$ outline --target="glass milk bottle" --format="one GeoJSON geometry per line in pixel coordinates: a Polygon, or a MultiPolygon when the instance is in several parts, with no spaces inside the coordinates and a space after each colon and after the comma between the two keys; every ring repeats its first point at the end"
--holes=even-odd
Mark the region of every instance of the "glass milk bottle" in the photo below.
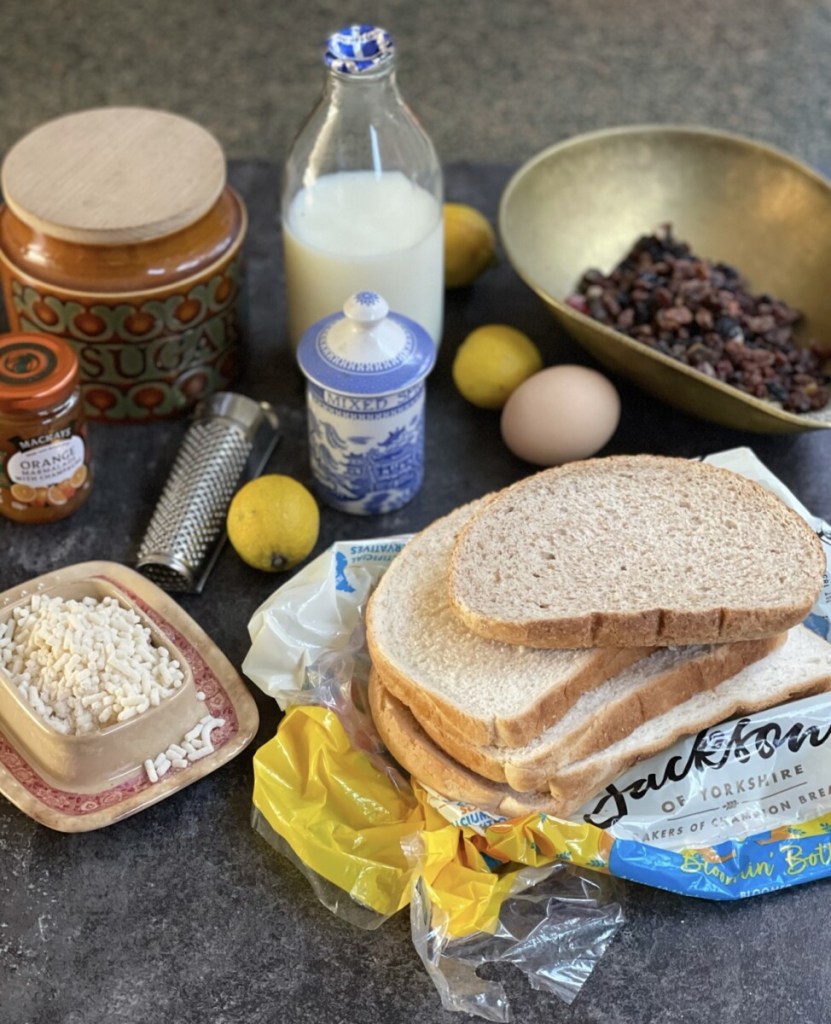
{"type": "Polygon", "coordinates": [[[361,290],[382,293],[391,308],[422,325],[438,347],[443,329],[443,250],[442,173],[434,148],[402,98],[396,85],[394,43],[382,28],[353,24],[329,37],[324,58],[328,70],[323,97],[297,136],[286,165],[282,204],[282,222],[289,334],[293,350],[306,330],[324,317],[340,311],[348,297],[361,290]]]}

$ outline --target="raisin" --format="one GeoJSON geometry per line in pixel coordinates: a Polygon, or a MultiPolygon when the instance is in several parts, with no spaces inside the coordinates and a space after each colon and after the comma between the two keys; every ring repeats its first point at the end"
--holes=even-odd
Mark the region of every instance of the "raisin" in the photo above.
{"type": "Polygon", "coordinates": [[[743,332],[738,320],[730,316],[721,316],[714,322],[713,326],[716,332],[726,339],[734,338],[743,332]]]}
{"type": "Polygon", "coordinates": [[[824,407],[829,400],[828,380],[823,372],[823,361],[831,357],[831,348],[812,342],[806,347],[797,346],[792,330],[802,317],[799,311],[769,294],[752,295],[746,288],[736,267],[723,262],[712,262],[695,255],[687,244],[674,238],[669,223],[654,234],[641,236],[626,256],[609,275],[591,267],[581,277],[576,293],[567,300],[570,305],[656,349],[757,397],[775,402],[791,412],[806,412],[824,407]]]}

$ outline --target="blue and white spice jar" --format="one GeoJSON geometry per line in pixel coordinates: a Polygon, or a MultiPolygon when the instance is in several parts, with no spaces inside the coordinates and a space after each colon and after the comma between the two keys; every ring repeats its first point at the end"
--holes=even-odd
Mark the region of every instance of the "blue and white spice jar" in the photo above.
{"type": "Polygon", "coordinates": [[[298,363],[307,379],[307,407],[311,467],[321,499],[338,510],[361,515],[383,514],[401,507],[413,498],[422,484],[424,467],[424,414],[425,380],[436,360],[435,345],[425,329],[410,319],[390,311],[386,302],[378,293],[364,291],[349,297],[342,312],[320,320],[304,334],[297,350],[298,363]]]}

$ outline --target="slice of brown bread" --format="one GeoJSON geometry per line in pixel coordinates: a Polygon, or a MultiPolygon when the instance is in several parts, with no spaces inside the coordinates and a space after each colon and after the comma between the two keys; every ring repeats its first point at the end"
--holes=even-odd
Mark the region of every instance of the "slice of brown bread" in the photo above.
{"type": "Polygon", "coordinates": [[[433,743],[420,727],[406,706],[386,690],[374,669],[370,672],[369,695],[371,712],[380,736],[389,751],[399,764],[416,779],[449,799],[504,817],[516,817],[534,813],[556,814],[556,801],[547,793],[522,794],[514,792],[510,787],[491,782],[464,768],[433,743]]]}
{"type": "Polygon", "coordinates": [[[490,780],[505,783],[520,792],[547,790],[550,778],[557,770],[570,763],[595,754],[627,736],[644,722],[663,714],[697,694],[714,688],[749,665],[768,655],[785,641],[788,633],[771,637],[724,644],[658,648],[595,688],[581,695],[561,718],[522,748],[475,744],[437,714],[421,722],[417,710],[414,716],[437,745],[466,767],[490,780]]]}
{"type": "Polygon", "coordinates": [[[450,554],[458,532],[481,502],[461,507],[434,523],[411,540],[387,568],[367,606],[366,629],[369,652],[388,689],[427,723],[436,716],[449,723],[472,743],[522,746],[566,712],[580,696],[646,653],[648,649],[554,650],[523,649],[484,639],[468,631],[450,610],[447,597],[447,576],[450,554]]]}
{"type": "Polygon", "coordinates": [[[521,645],[552,648],[715,643],[771,635],[796,625],[807,615],[821,589],[825,560],[818,538],[802,518],[760,485],[732,472],[693,460],[643,455],[588,460],[540,472],[508,488],[480,507],[460,533],[453,552],[449,575],[450,605],[465,626],[486,638],[521,645]]]}
{"type": "Polygon", "coordinates": [[[554,774],[550,784],[550,790],[563,815],[570,814],[637,762],[668,748],[678,739],[691,735],[727,719],[773,707],[793,698],[831,689],[831,644],[803,626],[790,629],[785,643],[765,658],[744,669],[711,691],[695,695],[672,710],[641,725],[628,736],[599,753],[566,766],[554,774]]]}

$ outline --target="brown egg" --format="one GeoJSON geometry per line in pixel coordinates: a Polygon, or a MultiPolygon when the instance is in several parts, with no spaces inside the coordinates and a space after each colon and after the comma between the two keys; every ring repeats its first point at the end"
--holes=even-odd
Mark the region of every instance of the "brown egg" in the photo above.
{"type": "Polygon", "coordinates": [[[544,369],[524,381],[510,396],[502,412],[501,423],[502,436],[509,449],[521,459],[540,466],[553,466],[592,455],[608,442],[616,430],[620,415],[620,401],[617,391],[608,379],[596,371],[579,365],[562,365],[544,369]]]}

